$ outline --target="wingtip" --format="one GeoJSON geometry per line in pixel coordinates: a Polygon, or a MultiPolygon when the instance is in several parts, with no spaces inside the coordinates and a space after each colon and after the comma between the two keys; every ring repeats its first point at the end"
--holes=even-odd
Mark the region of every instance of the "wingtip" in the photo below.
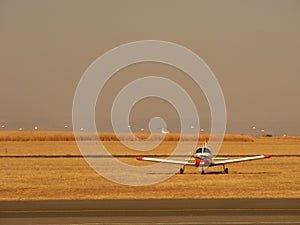
{"type": "Polygon", "coordinates": [[[271,155],[270,154],[266,154],[265,153],[264,158],[271,158],[271,155]]]}
{"type": "Polygon", "coordinates": [[[142,160],[142,157],[140,156],[135,158],[137,159],[135,160],[142,160]]]}

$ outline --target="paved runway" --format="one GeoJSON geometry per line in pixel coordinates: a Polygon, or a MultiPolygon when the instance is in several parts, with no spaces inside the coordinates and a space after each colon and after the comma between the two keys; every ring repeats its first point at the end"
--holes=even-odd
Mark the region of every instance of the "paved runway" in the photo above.
{"type": "Polygon", "coordinates": [[[252,224],[300,224],[300,199],[172,199],[170,200],[68,200],[46,201],[4,201],[0,202],[0,224],[4,224],[8,225],[15,224],[153,224],[252,224]]]}

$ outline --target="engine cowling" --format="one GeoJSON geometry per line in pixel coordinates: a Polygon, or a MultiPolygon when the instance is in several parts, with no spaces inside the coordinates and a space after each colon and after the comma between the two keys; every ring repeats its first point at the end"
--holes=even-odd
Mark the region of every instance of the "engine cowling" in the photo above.
{"type": "Polygon", "coordinates": [[[210,161],[206,159],[204,159],[196,158],[195,161],[195,165],[196,167],[203,166],[209,166],[210,165],[210,161]]]}

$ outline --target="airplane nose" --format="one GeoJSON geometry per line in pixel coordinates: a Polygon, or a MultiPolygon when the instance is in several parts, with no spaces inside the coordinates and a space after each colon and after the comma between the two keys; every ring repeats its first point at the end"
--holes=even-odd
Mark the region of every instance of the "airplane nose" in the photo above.
{"type": "Polygon", "coordinates": [[[201,160],[202,159],[196,158],[195,161],[195,166],[198,167],[199,167],[201,160]]]}

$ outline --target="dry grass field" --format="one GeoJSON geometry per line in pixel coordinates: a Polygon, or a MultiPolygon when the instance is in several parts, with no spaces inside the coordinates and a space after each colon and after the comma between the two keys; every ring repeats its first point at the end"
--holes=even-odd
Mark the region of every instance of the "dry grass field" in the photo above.
{"type": "MultiPolygon", "coordinates": [[[[29,141],[75,141],[75,137],[73,132],[67,131],[0,131],[0,141],[20,141],[24,142],[29,141]]],[[[165,141],[178,141],[180,138],[185,141],[191,141],[196,139],[194,138],[198,138],[198,141],[203,141],[207,138],[213,139],[218,137],[216,136],[209,137],[207,134],[195,135],[189,135],[187,134],[180,136],[180,134],[172,133],[166,134],[164,135],[159,133],[151,135],[148,133],[134,133],[135,139],[131,136],[127,134],[119,134],[118,137],[113,133],[98,133],[99,138],[103,141],[129,141],[144,140],[155,141],[163,139],[165,141]]],[[[227,134],[223,137],[225,141],[253,141],[252,137],[245,135],[235,135],[227,134]]],[[[78,139],[84,141],[90,141],[95,139],[91,133],[85,132],[80,132],[76,134],[78,139]]]]}
{"type": "MultiPolygon", "coordinates": [[[[216,173],[222,170],[222,167],[208,168],[205,175],[201,175],[196,168],[186,168],[185,174],[176,174],[164,182],[149,186],[137,187],[124,186],[111,182],[100,176],[92,169],[88,165],[83,158],[72,158],[68,157],[56,158],[15,158],[11,156],[22,155],[42,155],[46,156],[53,155],[79,155],[79,151],[74,141],[0,141],[0,169],[0,200],[41,199],[108,199],[117,198],[121,199],[154,198],[261,198],[265,197],[274,198],[300,198],[300,172],[299,168],[300,158],[300,138],[257,138],[251,142],[231,141],[223,142],[219,154],[231,156],[244,155],[252,155],[268,153],[274,156],[270,159],[228,165],[229,174],[216,173]]],[[[138,153],[127,148],[116,141],[106,141],[105,144],[112,154],[130,156],[119,160],[132,165],[141,166],[146,165],[146,162],[136,161],[134,156],[138,153]]],[[[160,155],[169,154],[176,145],[176,142],[166,141],[154,150],[143,153],[149,155],[160,155]]],[[[141,141],[135,144],[142,147],[146,143],[141,141]]]]}

